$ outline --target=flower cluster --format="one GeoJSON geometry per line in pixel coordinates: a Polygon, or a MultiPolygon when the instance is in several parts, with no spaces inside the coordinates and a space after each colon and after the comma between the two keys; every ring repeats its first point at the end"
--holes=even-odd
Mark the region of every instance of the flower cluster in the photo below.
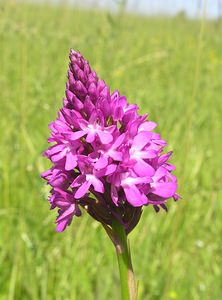
{"type": "Polygon", "coordinates": [[[168,162],[172,152],[162,153],[166,143],[158,133],[152,132],[157,124],[147,120],[147,115],[138,115],[138,106],[129,104],[126,98],[117,91],[110,93],[109,87],[99,78],[79,52],[71,50],[66,93],[62,109],[59,111],[58,118],[50,124],[51,135],[48,141],[54,144],[43,154],[52,161],[53,165],[51,169],[43,173],[42,176],[52,188],[49,200],[52,209],[59,208],[57,220],[57,231],[63,231],[71,222],[74,215],[81,216],[80,206],[85,208],[90,215],[103,224],[111,225],[114,218],[123,224],[127,233],[131,231],[139,221],[143,206],[150,204],[158,211],[160,207],[166,209],[165,202],[172,197],[176,200],[180,197],[176,194],[177,178],[170,173],[176,168],[168,162]]]}

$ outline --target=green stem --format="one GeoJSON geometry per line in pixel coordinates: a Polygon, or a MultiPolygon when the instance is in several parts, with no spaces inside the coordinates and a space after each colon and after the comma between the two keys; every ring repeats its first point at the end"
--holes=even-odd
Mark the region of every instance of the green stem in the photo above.
{"type": "Polygon", "coordinates": [[[131,257],[126,234],[124,227],[119,223],[115,221],[114,221],[112,225],[112,227],[114,234],[114,239],[113,240],[116,250],[118,262],[120,278],[121,288],[121,292],[122,300],[136,300],[137,296],[137,294],[134,276],[132,265],[131,257]]]}

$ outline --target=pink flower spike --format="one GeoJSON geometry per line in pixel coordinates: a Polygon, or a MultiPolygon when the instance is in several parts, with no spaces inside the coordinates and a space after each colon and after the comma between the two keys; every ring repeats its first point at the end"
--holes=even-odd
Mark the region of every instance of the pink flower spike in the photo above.
{"type": "Polygon", "coordinates": [[[51,132],[48,142],[53,144],[43,154],[52,162],[52,167],[47,171],[42,173],[42,177],[51,187],[49,201],[50,209],[58,209],[58,216],[56,220],[58,232],[64,231],[71,222],[73,217],[77,217],[81,215],[80,207],[84,208],[94,219],[111,228],[114,220],[120,222],[124,227],[127,234],[134,228],[139,221],[143,206],[152,205],[157,212],[160,208],[166,210],[166,202],[172,197],[176,202],[180,197],[177,193],[177,178],[172,174],[176,167],[169,163],[172,152],[164,153],[164,149],[167,144],[158,132],[153,132],[157,124],[149,120],[147,114],[139,115],[139,107],[135,104],[129,104],[126,98],[117,90],[111,93],[109,87],[96,73],[80,53],[71,49],[69,57],[70,61],[63,106],[59,111],[56,119],[48,125],[51,132]]]}

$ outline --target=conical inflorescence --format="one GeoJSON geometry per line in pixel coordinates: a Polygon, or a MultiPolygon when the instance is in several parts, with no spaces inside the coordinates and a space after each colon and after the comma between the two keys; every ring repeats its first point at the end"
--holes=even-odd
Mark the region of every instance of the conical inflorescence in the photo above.
{"type": "Polygon", "coordinates": [[[43,153],[53,164],[51,168],[41,175],[52,188],[49,200],[52,209],[58,208],[57,231],[62,231],[71,223],[73,216],[81,216],[81,206],[94,218],[103,224],[110,225],[114,219],[123,224],[127,234],[131,231],[139,221],[143,206],[152,205],[157,212],[160,207],[166,209],[165,203],[172,197],[176,200],[180,197],[176,194],[177,186],[177,179],[171,172],[176,168],[168,162],[172,152],[163,154],[163,150],[167,143],[153,130],[157,125],[147,119],[147,115],[139,115],[137,106],[128,103],[126,98],[117,91],[111,93],[109,88],[104,81],[99,78],[79,52],[71,50],[66,93],[63,105],[58,114],[58,118],[50,124],[51,134],[48,141],[54,144],[43,153]]]}

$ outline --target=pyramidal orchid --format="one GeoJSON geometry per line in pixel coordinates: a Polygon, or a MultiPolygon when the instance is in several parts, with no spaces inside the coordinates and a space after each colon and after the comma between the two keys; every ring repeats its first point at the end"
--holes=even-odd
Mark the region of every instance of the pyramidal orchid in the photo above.
{"type": "Polygon", "coordinates": [[[58,118],[49,125],[51,134],[48,140],[53,145],[43,153],[53,164],[51,168],[41,175],[51,187],[51,193],[49,200],[52,209],[58,208],[58,215],[56,222],[58,232],[64,231],[72,221],[73,217],[80,217],[84,209],[94,218],[102,224],[116,248],[119,266],[122,290],[122,299],[136,299],[136,290],[130,255],[127,242],[127,236],[139,222],[144,206],[153,206],[157,212],[161,208],[167,210],[166,203],[171,197],[175,200],[179,199],[177,193],[177,178],[171,173],[175,168],[169,161],[172,152],[163,153],[164,148],[167,144],[154,130],[156,126],[154,122],[147,120],[148,115],[139,115],[137,105],[128,104],[126,97],[122,96],[117,90],[112,93],[104,81],[98,78],[96,72],[92,70],[88,63],[78,51],[70,50],[70,62],[66,87],[66,95],[63,101],[63,105],[58,114],[58,118]]]}

